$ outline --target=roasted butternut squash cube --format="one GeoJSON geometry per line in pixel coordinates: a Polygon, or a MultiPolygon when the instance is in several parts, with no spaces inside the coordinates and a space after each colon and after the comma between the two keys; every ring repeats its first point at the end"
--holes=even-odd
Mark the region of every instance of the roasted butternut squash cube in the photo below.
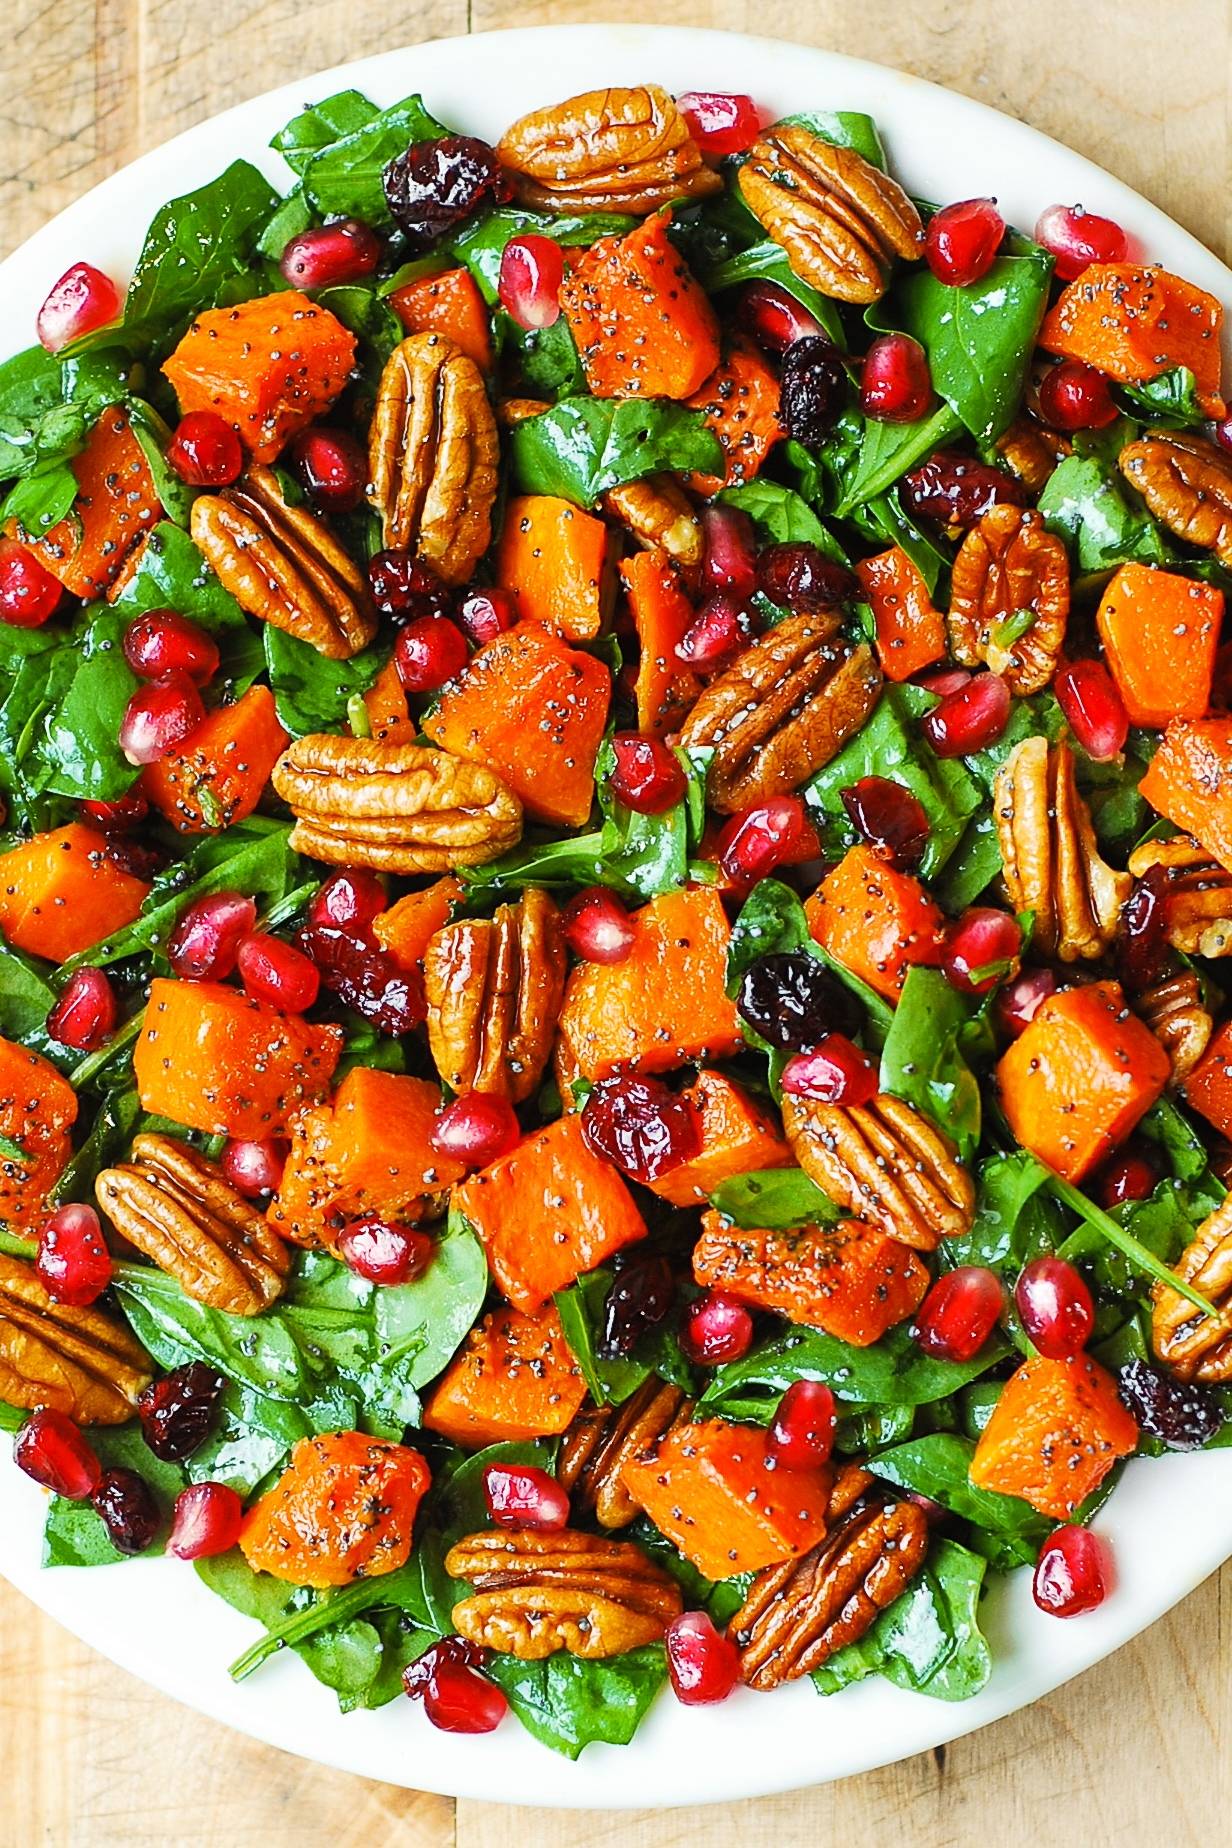
{"type": "Polygon", "coordinates": [[[1232,871],[1232,718],[1225,716],[1202,719],[1179,719],[1171,721],[1138,789],[1154,810],[1197,839],[1217,859],[1232,871]]]}
{"type": "Polygon", "coordinates": [[[1134,563],[1124,564],[1108,583],[1097,611],[1097,626],[1110,669],[1132,724],[1162,729],[1175,719],[1202,719],[1210,703],[1216,654],[1224,615],[1224,594],[1220,589],[1182,575],[1134,563]]]}
{"type": "Polygon", "coordinates": [[[430,1484],[430,1470],[420,1453],[404,1445],[346,1430],[299,1439],[281,1476],[248,1513],[240,1533],[239,1546],[250,1567],[292,1584],[323,1590],[389,1574],[407,1563],[417,1507],[430,1484]]]}
{"type": "Polygon", "coordinates": [[[424,1408],[423,1425],[467,1449],[480,1449],[494,1443],[559,1435],[568,1427],[587,1395],[582,1373],[567,1345],[556,1309],[550,1304],[532,1316],[508,1307],[489,1315],[471,1334],[432,1390],[424,1408]]]}
{"type": "Polygon", "coordinates": [[[185,742],[145,769],[139,782],[142,791],[168,822],[184,834],[215,833],[251,815],[260,801],[277,760],[290,741],[277,718],[274,697],[268,686],[253,686],[235,703],[215,708],[185,742]]]}
{"type": "Polygon", "coordinates": [[[51,1193],[71,1154],[70,1130],[77,1117],[77,1098],[70,1085],[49,1062],[34,1051],[0,1037],[0,1135],[20,1147],[21,1156],[0,1155],[0,1223],[20,1231],[36,1230],[51,1193]]]}
{"type": "Polygon", "coordinates": [[[102,597],[116,581],[128,557],[146,532],[160,520],[162,511],[152,475],[124,408],[112,407],[103,411],[87,437],[83,450],[69,463],[77,484],[77,496],[70,514],[40,537],[32,548],[42,565],[74,595],[89,603],[102,597]]]}
{"type": "Polygon", "coordinates": [[[866,846],[857,845],[831,870],[804,908],[812,937],[839,962],[890,1001],[896,1002],[912,964],[939,964],[945,923],[944,917],[919,880],[888,865],[866,846]]]}
{"type": "Polygon", "coordinates": [[[601,238],[567,270],[558,297],[580,356],[590,391],[598,398],[622,397],[687,399],[705,384],[720,360],[718,324],[713,306],[666,233],[670,214],[657,212],[625,235],[601,238]]]}
{"type": "Polygon", "coordinates": [[[698,1155],[649,1183],[652,1192],[684,1209],[702,1204],[722,1182],[741,1174],[795,1165],[794,1158],[773,1116],[761,1108],[741,1087],[717,1071],[704,1071],[683,1094],[697,1111],[701,1145],[698,1155]]]}
{"type": "Polygon", "coordinates": [[[583,642],[598,637],[611,612],[615,586],[609,530],[602,520],[561,498],[545,495],[513,496],[508,503],[496,555],[496,582],[511,593],[520,616],[570,641],[583,642]]]}
{"type": "Polygon", "coordinates": [[[1057,1361],[1036,1357],[1025,1362],[1007,1382],[980,1437],[969,1473],[975,1486],[1017,1497],[1056,1520],[1063,1521],[1096,1489],[1119,1458],[1133,1453],[1138,1441],[1138,1425],[1120,1399],[1114,1378],[1089,1356],[1057,1361]]]}
{"type": "Polygon", "coordinates": [[[0,928],[13,947],[59,964],[135,921],[151,887],[116,864],[105,836],[75,822],[42,834],[0,856],[0,928]]]}

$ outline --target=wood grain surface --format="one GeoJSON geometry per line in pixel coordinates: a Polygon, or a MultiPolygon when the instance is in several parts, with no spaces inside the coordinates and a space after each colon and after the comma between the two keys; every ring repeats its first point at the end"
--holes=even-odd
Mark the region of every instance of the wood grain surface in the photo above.
{"type": "MultiPolygon", "coordinates": [[[[1224,1835],[1232,1796],[1231,1565],[1139,1640],[1050,1699],[950,1747],[832,1787],[718,1809],[604,1816],[451,1802],[315,1768],[201,1719],[109,1666],[0,1584],[0,1848],[360,1848],[506,1848],[514,1841],[550,1848],[638,1843],[638,1848],[797,1848],[901,1839],[919,1848],[1004,1842],[1101,1848],[1159,1837],[1179,1848],[1224,1835]]],[[[145,149],[232,103],[316,69],[413,40],[505,26],[631,17],[788,37],[901,66],[1018,116],[1112,169],[1229,259],[1232,255],[1232,4],[1224,0],[932,0],[917,8],[895,0],[658,0],[658,5],[575,5],[556,0],[425,0],[413,10],[386,0],[9,0],[0,29],[0,255],[93,184],[145,149]]]]}

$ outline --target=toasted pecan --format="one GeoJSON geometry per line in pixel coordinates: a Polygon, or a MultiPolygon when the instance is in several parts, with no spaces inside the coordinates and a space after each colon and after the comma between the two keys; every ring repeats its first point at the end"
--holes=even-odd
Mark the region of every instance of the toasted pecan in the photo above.
{"type": "Polygon", "coordinates": [[[127,1422],[134,1414],[138,1397],[153,1375],[153,1362],[127,1326],[98,1308],[64,1305],[49,1297],[31,1264],[0,1253],[0,1399],[25,1409],[51,1408],[82,1424],[114,1425],[127,1422]]]}
{"type": "Polygon", "coordinates": [[[866,1106],[831,1105],[785,1094],[782,1105],[785,1131],[799,1165],[840,1207],[879,1226],[890,1236],[913,1248],[931,1252],[943,1238],[961,1236],[970,1230],[974,1218],[975,1188],[949,1139],[908,1102],[882,1091],[866,1106]]]}
{"type": "Polygon", "coordinates": [[[1033,736],[1016,745],[998,771],[994,784],[993,805],[1007,894],[1014,911],[1034,914],[1034,941],[1043,953],[1067,962],[1102,957],[1113,941],[1121,908],[1133,888],[1131,875],[1113,870],[1101,856],[1087,805],[1076,788],[1073,752],[1065,740],[1051,747],[1043,736],[1033,736]]]}
{"type": "Polygon", "coordinates": [[[668,1624],[683,1608],[677,1583],[635,1545],[566,1529],[554,1532],[504,1529],[473,1534],[452,1546],[445,1560],[446,1573],[473,1586],[473,1593],[454,1606],[452,1616],[457,1632],[474,1643],[526,1660],[538,1660],[561,1651],[589,1660],[613,1656],[661,1639],[668,1624]]]}
{"type": "Polygon", "coordinates": [[[706,166],[688,125],[669,92],[654,84],[593,90],[521,116],[505,133],[496,149],[501,163],[512,175],[518,199],[539,210],[557,213],[608,211],[645,215],[679,199],[704,196],[722,190],[721,176],[706,166]]]}
{"type": "Polygon", "coordinates": [[[536,1090],[551,1055],[565,981],[566,957],[560,915],[550,896],[539,888],[527,887],[518,901],[499,906],[492,919],[462,919],[441,928],[429,942],[424,960],[429,1045],[443,1081],[456,1092],[476,1090],[522,1102],[536,1090]]]}

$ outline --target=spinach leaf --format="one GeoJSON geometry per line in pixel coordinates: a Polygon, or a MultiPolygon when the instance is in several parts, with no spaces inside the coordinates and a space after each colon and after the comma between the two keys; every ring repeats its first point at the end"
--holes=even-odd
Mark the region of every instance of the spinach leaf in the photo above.
{"type": "Polygon", "coordinates": [[[361,109],[353,91],[311,110],[283,130],[276,143],[285,158],[290,147],[305,197],[321,217],[349,216],[380,227],[392,223],[381,180],[385,167],[412,144],[441,137],[447,130],[428,113],[419,95],[413,95],[360,121],[361,109]],[[317,139],[309,152],[309,142],[332,126],[336,130],[329,140],[317,139]],[[355,124],[337,131],[342,122],[355,124]]]}
{"type": "Polygon", "coordinates": [[[970,1162],[979,1143],[981,1127],[980,1086],[964,1055],[961,1042],[972,1021],[972,1008],[937,968],[915,965],[909,969],[881,1057],[880,1088],[904,1099],[933,1120],[956,1144],[961,1161],[970,1162]]]}
{"type": "Polygon", "coordinates": [[[374,390],[379,381],[380,371],[406,332],[393,309],[376,288],[359,284],[344,284],[324,289],[315,296],[316,301],[335,315],[340,322],[370,349],[376,365],[364,368],[365,381],[371,380],[374,390]]]}
{"type": "Polygon", "coordinates": [[[229,629],[246,627],[244,614],[237,602],[225,589],[188,534],[175,524],[161,523],[152,529],[136,558],[136,564],[112,599],[111,607],[130,619],[154,609],[171,607],[219,638],[229,629]]]}
{"type": "Polygon", "coordinates": [[[188,528],[196,490],[185,483],[166,458],[166,450],[173,436],[170,428],[156,410],[142,398],[132,397],[128,400],[130,427],[141,449],[151,476],[159,503],[171,523],[182,529],[188,528]]]}
{"type": "Polygon", "coordinates": [[[1048,529],[1063,539],[1081,573],[1106,572],[1125,562],[1166,564],[1172,555],[1160,527],[1145,509],[1132,502],[1108,465],[1094,456],[1072,455],[1060,463],[1047,482],[1037,504],[1048,529]]]}
{"type": "MultiPolygon", "coordinates": [[[[53,1495],[48,1505],[44,1526],[42,1560],[43,1566],[91,1566],[117,1563],[128,1557],[113,1546],[102,1520],[89,1501],[72,1501],[53,1495]]],[[[105,1468],[123,1467],[136,1470],[147,1481],[167,1516],[173,1499],[185,1485],[186,1477],[180,1466],[162,1461],[147,1448],[139,1423],[91,1429],[90,1442],[105,1468]]],[[[142,1557],[156,1556],[164,1550],[166,1523],[142,1557]]]]}
{"type": "Polygon", "coordinates": [[[661,470],[723,473],[723,449],[700,412],[670,400],[601,399],[586,397],[562,400],[548,411],[515,426],[508,436],[516,485],[524,492],[559,496],[582,507],[591,507],[606,490],[661,470]]]}
{"type": "Polygon", "coordinates": [[[554,216],[511,206],[499,208],[469,221],[450,234],[445,248],[469,269],[489,306],[495,306],[499,299],[498,285],[501,260],[506,245],[511,239],[531,233],[548,236],[564,247],[586,247],[605,236],[622,234],[636,227],[639,220],[632,216],[602,213],[554,216]]]}
{"type": "Polygon", "coordinates": [[[168,350],[193,314],[209,307],[260,293],[267,280],[256,253],[257,240],[278,199],[265,178],[249,163],[240,159],[202,188],[172,200],[161,208],[149,227],[126,298],[121,330],[124,341],[137,349],[168,350]]]}
{"type": "Polygon", "coordinates": [[[64,520],[72,511],[77,495],[77,481],[73,470],[64,462],[56,462],[28,474],[16,483],[0,504],[0,520],[15,522],[27,537],[37,539],[64,520]]]}
{"type": "Polygon", "coordinates": [[[379,1357],[369,1379],[404,1372],[411,1387],[420,1388],[438,1376],[464,1340],[481,1309],[487,1289],[488,1271],[484,1249],[471,1226],[461,1215],[451,1211],[445,1232],[437,1239],[429,1266],[420,1276],[407,1284],[376,1289],[372,1302],[379,1357]]]}
{"type": "Polygon", "coordinates": [[[608,1358],[600,1352],[605,1305],[615,1277],[609,1265],[586,1274],[554,1297],[567,1343],[584,1376],[592,1397],[600,1404],[619,1404],[631,1396],[654,1371],[692,1391],[694,1378],[680,1350],[671,1317],[643,1333],[628,1356],[608,1358]]]}
{"type": "MultiPolygon", "coordinates": [[[[963,423],[955,411],[944,403],[924,419],[912,424],[894,424],[852,417],[847,420],[846,444],[836,445],[833,453],[823,451],[823,459],[836,474],[839,493],[834,511],[841,517],[849,516],[855,509],[881,496],[913,466],[963,433],[963,423]]],[[[842,438],[844,431],[841,423],[837,435],[842,438]]]]}
{"type": "Polygon", "coordinates": [[[991,1675],[992,1654],[978,1624],[979,1598],[986,1568],[984,1560],[952,1540],[935,1541],[921,1574],[878,1618],[862,1639],[836,1652],[811,1678],[822,1694],[832,1694],[876,1672],[884,1675],[898,1686],[945,1700],[967,1699],[982,1690],[991,1675]]]}
{"type": "Polygon", "coordinates": [[[741,286],[753,280],[768,280],[783,288],[811,314],[834,345],[842,350],[846,350],[847,338],[836,304],[798,277],[792,268],[783,247],[770,239],[756,243],[742,251],[725,255],[714,264],[697,266],[699,278],[709,293],[715,294],[741,286]]]}
{"type": "Polygon", "coordinates": [[[891,545],[895,545],[909,557],[921,574],[931,595],[935,594],[942,574],[950,569],[950,556],[933,537],[925,533],[906,513],[897,489],[890,489],[869,502],[859,511],[868,522],[872,532],[891,545]]]}
{"type": "Polygon", "coordinates": [[[68,357],[51,355],[40,346],[28,349],[0,364],[0,481],[53,469],[79,452],[90,428],[104,409],[127,400],[132,364],[131,355],[123,347],[101,345],[96,349],[68,357]]]}
{"type": "Polygon", "coordinates": [[[529,393],[552,401],[580,396],[586,389],[584,369],[566,318],[562,315],[548,327],[524,330],[518,327],[509,316],[502,314],[498,323],[506,356],[516,355],[521,382],[529,393]]]}
{"type": "Polygon", "coordinates": [[[846,554],[803,498],[793,490],[769,479],[760,478],[744,485],[723,490],[717,498],[746,512],[766,539],[772,542],[806,541],[816,546],[827,556],[842,564],[847,562],[846,554]]]}
{"type": "Polygon", "coordinates": [[[186,1296],[171,1276],[151,1266],[123,1261],[115,1266],[114,1287],[125,1315],[145,1347],[167,1369],[196,1359],[213,1365],[228,1378],[271,1398],[294,1402],[312,1398],[317,1381],[306,1353],[280,1313],[267,1312],[258,1317],[237,1317],[207,1307],[186,1296]]]}
{"type": "Polygon", "coordinates": [[[92,1199],[97,1176],[120,1151],[135,1132],[140,1113],[140,1104],[135,1088],[125,1084],[106,1095],[98,1109],[88,1134],[72,1156],[56,1184],[52,1196],[54,1203],[92,1199]]]}
{"type": "Polygon", "coordinates": [[[279,722],[295,738],[318,732],[339,730],[345,725],[350,699],[369,690],[388,657],[388,647],[371,646],[345,661],[328,660],[307,643],[268,623],[262,625],[262,638],[269,679],[279,722]]]}
{"type": "Polygon", "coordinates": [[[857,1348],[817,1329],[793,1328],[768,1338],[742,1359],[717,1368],[698,1403],[703,1414],[767,1423],[785,1389],[797,1379],[821,1380],[830,1385],[839,1400],[860,1405],[919,1405],[945,1399],[985,1372],[1008,1352],[1005,1342],[996,1334],[974,1360],[958,1363],[929,1358],[912,1338],[906,1324],[900,1324],[868,1348],[857,1348]]]}
{"type": "Polygon", "coordinates": [[[976,1487],[969,1479],[969,1470],[976,1446],[971,1439],[951,1433],[934,1433],[879,1453],[869,1465],[877,1476],[899,1487],[928,1497],[952,1514],[1005,1541],[1009,1541],[1025,1563],[1032,1561],[1053,1523],[1019,1498],[976,1487]]]}
{"type": "Polygon", "coordinates": [[[1127,401],[1130,415],[1163,428],[1181,428],[1205,423],[1209,415],[1199,400],[1193,373],[1187,367],[1173,367],[1142,383],[1117,387],[1118,396],[1127,401]]]}
{"type": "Polygon", "coordinates": [[[802,125],[832,145],[854,150],[878,170],[885,171],[887,166],[886,154],[875,121],[863,112],[826,110],[797,112],[783,118],[781,125],[802,125]]]}
{"type": "Polygon", "coordinates": [[[323,149],[369,125],[378,114],[377,106],[359,91],[350,88],[305,108],[272,138],[270,146],[282,155],[297,176],[301,176],[311,159],[323,149]]]}
{"type": "Polygon", "coordinates": [[[33,959],[0,940],[0,1035],[43,1052],[45,1042],[44,1030],[47,1015],[55,1005],[58,997],[39,971],[33,959]]]}
{"type": "Polygon", "coordinates": [[[139,772],[123,755],[118,740],[125,709],[139,682],[126,662],[121,644],[128,620],[122,612],[105,606],[95,611],[87,610],[64,643],[78,662],[64,693],[43,721],[42,734],[32,754],[32,777],[39,787],[71,798],[113,800],[127,793],[139,772]]]}
{"type": "Polygon", "coordinates": [[[1062,1211],[1045,1189],[1046,1174],[1038,1162],[1023,1150],[985,1160],[980,1166],[975,1217],[969,1234],[945,1242],[946,1264],[986,1266],[999,1272],[1007,1282],[1013,1282],[1027,1261],[1056,1249],[1065,1232],[1062,1211]]]}
{"type": "Polygon", "coordinates": [[[836,1222],[842,1217],[841,1211],[816,1183],[800,1169],[785,1167],[739,1174],[722,1182],[710,1197],[715,1209],[741,1229],[786,1229],[807,1224],[824,1224],[836,1222]]]}
{"type": "Polygon", "coordinates": [[[535,1739],[574,1760],[590,1743],[625,1744],[630,1741],[667,1677],[665,1653],[662,1644],[652,1644],[619,1656],[590,1661],[562,1652],[540,1661],[520,1661],[512,1656],[494,1655],[487,1664],[487,1674],[504,1690],[517,1717],[535,1739]]]}

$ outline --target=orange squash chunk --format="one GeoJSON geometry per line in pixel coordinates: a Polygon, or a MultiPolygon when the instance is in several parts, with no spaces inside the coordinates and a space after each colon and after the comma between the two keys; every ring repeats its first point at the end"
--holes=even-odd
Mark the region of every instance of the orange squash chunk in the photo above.
{"type": "Polygon", "coordinates": [[[447,336],[485,372],[492,370],[492,354],[488,309],[469,271],[463,266],[415,279],[391,292],[387,300],[408,334],[437,333],[447,336]]]}
{"type": "Polygon", "coordinates": [[[101,598],[118,576],[131,550],[163,514],[150,470],[123,408],[113,407],[103,411],[87,437],[84,449],[69,463],[79,489],[71,513],[34,542],[32,549],[45,568],[76,596],[88,602],[101,598]]]}
{"type": "Polygon", "coordinates": [[[1038,343],[1045,351],[1088,363],[1121,383],[1143,383],[1174,367],[1187,367],[1193,374],[1200,398],[1209,415],[1223,415],[1220,394],[1222,307],[1217,298],[1165,269],[1133,263],[1093,264],[1066,287],[1044,321],[1038,343]]]}
{"type": "Polygon", "coordinates": [[[651,1454],[625,1466],[620,1479],[654,1524],[705,1577],[718,1580],[770,1566],[804,1554],[824,1536],[833,1478],[830,1466],[812,1470],[776,1470],[767,1454],[767,1432],[752,1427],[713,1420],[674,1426],[651,1454]]]}
{"type": "Polygon", "coordinates": [[[851,1219],[832,1226],[807,1226],[785,1230],[741,1230],[711,1211],[703,1216],[703,1230],[693,1255],[694,1275],[700,1284],[724,1290],[753,1305],[776,1312],[793,1322],[815,1327],[853,1345],[867,1347],[917,1309],[929,1286],[929,1272],[912,1250],[863,1221],[851,1219]]]}
{"type": "Polygon", "coordinates": [[[1114,1379],[1104,1368],[1086,1355],[1059,1361],[1036,1357],[1025,1362],[1006,1383],[978,1442],[968,1473],[976,1487],[1020,1498],[1045,1515],[1063,1522],[1099,1485],[1118,1459],[1135,1451],[1139,1427],[1119,1397],[1114,1379]]]}
{"type": "Polygon", "coordinates": [[[464,891],[461,880],[449,873],[423,889],[406,895],[374,920],[374,932],[380,944],[405,971],[413,971],[421,967],[428,942],[449,920],[453,907],[461,901],[464,891]]]}
{"type": "Polygon", "coordinates": [[[1225,716],[1206,719],[1179,719],[1168,724],[1159,746],[1139,786],[1140,793],[1155,810],[1195,838],[1225,866],[1232,870],[1232,718],[1225,716]]]}
{"type": "Polygon", "coordinates": [[[997,1076],[1003,1110],[1020,1144],[1071,1182],[1078,1182],[1123,1142],[1161,1093],[1170,1076],[1170,1061],[1155,1035],[1128,1008],[1120,987],[1112,981],[1064,990],[1048,999],[998,1062],[997,1076]]]}
{"type": "Polygon", "coordinates": [[[44,1212],[50,1193],[71,1155],[71,1128],[77,1117],[77,1098],[71,1087],[47,1060],[34,1052],[0,1036],[0,1135],[20,1145],[22,1158],[0,1155],[0,1223],[21,1231],[34,1232],[44,1212]]]}
{"type": "Polygon", "coordinates": [[[616,965],[578,964],[568,978],[560,1019],[556,1069],[564,1085],[579,1075],[591,1080],[631,1068],[656,1074],[705,1057],[722,1058],[734,1054],[743,1042],[735,1006],[725,993],[726,961],[731,931],[719,896],[712,888],[699,886],[658,896],[633,914],[637,935],[627,959],[616,965]]]}
{"type": "Polygon", "coordinates": [[[722,478],[694,472],[689,477],[689,485],[698,493],[709,498],[725,486],[737,486],[755,479],[773,446],[784,435],[779,420],[780,391],[778,379],[753,342],[737,337],[728,353],[697,392],[688,401],[691,407],[701,411],[724,451],[727,470],[722,478]]]}
{"type": "Polygon", "coordinates": [[[794,1159],[775,1118],[756,1103],[741,1087],[717,1071],[702,1071],[696,1082],[683,1093],[697,1111],[701,1143],[698,1155],[648,1184],[653,1192],[677,1206],[687,1208],[703,1203],[722,1182],[740,1174],[795,1165],[794,1159]]]}
{"type": "Polygon", "coordinates": [[[657,549],[642,549],[621,563],[620,568],[640,649],[635,688],[639,731],[659,738],[678,727],[702,691],[699,677],[683,666],[674,652],[692,623],[694,611],[674,564],[657,549]]]}
{"type": "Polygon", "coordinates": [[[611,675],[602,661],[571,648],[537,624],[524,622],[483,646],[458,676],[446,686],[435,709],[424,717],[422,728],[431,741],[469,761],[481,762],[501,776],[536,820],[571,828],[581,827],[589,816],[593,795],[594,765],[603,736],[611,695],[611,675]]]}
{"type": "Polygon", "coordinates": [[[277,760],[290,741],[277,718],[274,696],[267,686],[253,686],[236,703],[214,709],[184,743],[145,769],[139,781],[142,792],[172,826],[184,834],[216,833],[254,813],[277,760]]]}
{"type": "Polygon", "coordinates": [[[550,1304],[532,1316],[510,1307],[492,1313],[472,1333],[429,1394],[423,1413],[423,1426],[470,1450],[496,1443],[559,1435],[568,1427],[587,1394],[583,1376],[567,1344],[556,1309],[550,1304]]]}
{"type": "Polygon", "coordinates": [[[330,408],[347,383],[355,359],[356,339],[330,311],[297,290],[286,290],[227,307],[208,310],[199,315],[162,367],[184,412],[213,410],[233,426],[255,461],[272,464],[293,436],[330,408]]]}
{"type": "Polygon", "coordinates": [[[60,964],[136,920],[151,887],[115,864],[104,836],[75,822],[60,828],[40,835],[0,856],[0,929],[13,947],[60,964]]]}
{"type": "Polygon", "coordinates": [[[1232,1136],[1232,1021],[1226,1021],[1217,1028],[1202,1059],[1184,1082],[1183,1091],[1186,1102],[1225,1136],[1232,1136]]]}
{"type": "Polygon", "coordinates": [[[1161,729],[1173,720],[1203,718],[1210,703],[1216,654],[1224,613],[1224,593],[1217,588],[1175,573],[1131,563],[1122,566],[1107,585],[1097,611],[1097,626],[1110,668],[1132,723],[1161,729]]]}
{"type": "Polygon", "coordinates": [[[670,213],[657,213],[625,235],[600,239],[567,270],[558,296],[577,348],[591,393],[599,398],[624,397],[688,399],[703,386],[720,361],[717,317],[708,298],[667,236],[670,213]]]}
{"type": "Polygon", "coordinates": [[[337,1431],[298,1440],[278,1481],[262,1496],[245,1518],[238,1544],[250,1567],[291,1583],[323,1590],[385,1575],[403,1566],[409,1557],[415,1514],[431,1480],[428,1465],[416,1449],[353,1431],[337,1431]]]}
{"type": "Polygon", "coordinates": [[[371,736],[381,742],[398,744],[415,742],[416,727],[410,718],[407,696],[392,659],[381,670],[363,698],[371,736]]]}
{"type": "Polygon", "coordinates": [[[132,1056],[142,1109],[207,1133],[255,1140],[285,1135],[297,1110],[318,1100],[327,1089],[342,1049],[343,1031],[334,1025],[312,1025],[298,1016],[283,1014],[220,983],[176,981],[158,978],[151,985],[143,1026],[132,1056]]]}
{"type": "Polygon", "coordinates": [[[614,582],[610,561],[610,533],[603,521],[561,498],[545,495],[512,496],[508,504],[496,554],[496,582],[512,594],[520,616],[570,641],[588,641],[599,635],[611,610],[614,582]]]}
{"type": "Polygon", "coordinates": [[[874,617],[876,650],[887,679],[900,683],[944,658],[947,646],[944,616],[934,607],[925,579],[908,555],[895,545],[884,552],[858,562],[854,568],[874,617]]]}
{"type": "Polygon", "coordinates": [[[857,845],[833,868],[804,906],[811,936],[836,959],[889,1001],[897,1001],[911,965],[940,963],[945,919],[918,879],[890,867],[867,846],[857,845]]]}

